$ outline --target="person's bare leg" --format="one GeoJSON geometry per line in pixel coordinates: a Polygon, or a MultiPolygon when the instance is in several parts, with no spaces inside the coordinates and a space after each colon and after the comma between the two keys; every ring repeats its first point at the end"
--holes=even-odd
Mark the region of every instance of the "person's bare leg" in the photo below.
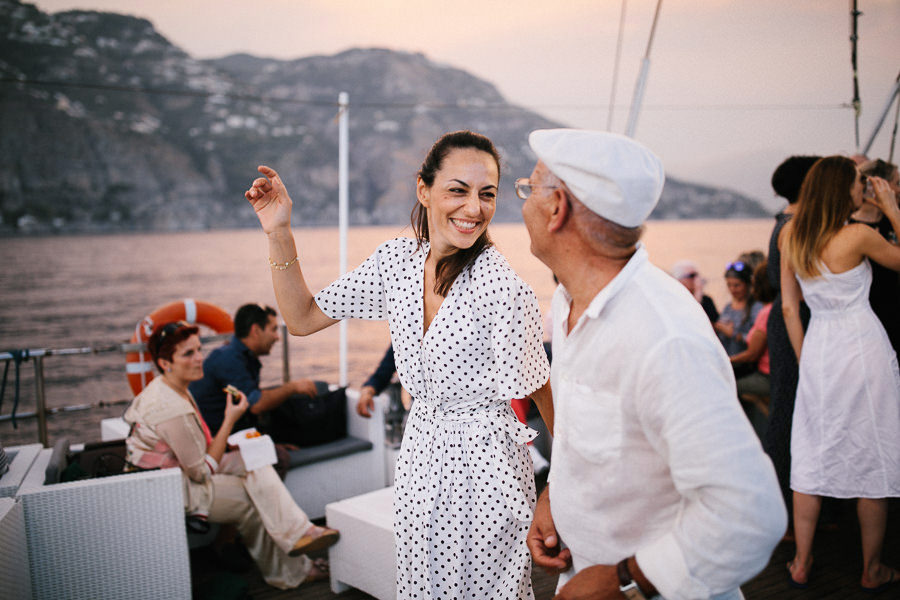
{"type": "Polygon", "coordinates": [[[792,579],[799,584],[804,584],[808,582],[810,569],[813,561],[812,546],[822,501],[821,497],[793,491],[794,531],[796,546],[796,555],[789,565],[792,579]]]}
{"type": "Polygon", "coordinates": [[[890,581],[893,573],[894,579],[899,579],[900,575],[893,569],[881,563],[881,553],[885,535],[888,510],[888,499],[877,499],[859,498],[857,505],[857,511],[860,525],[863,559],[863,569],[861,583],[863,587],[873,588],[890,581]]]}

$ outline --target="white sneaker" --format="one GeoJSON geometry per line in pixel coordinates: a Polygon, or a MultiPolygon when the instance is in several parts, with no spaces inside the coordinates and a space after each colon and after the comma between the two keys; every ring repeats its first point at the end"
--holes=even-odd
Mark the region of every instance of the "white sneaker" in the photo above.
{"type": "Polygon", "coordinates": [[[549,470],[550,464],[533,445],[528,445],[527,447],[532,459],[534,471],[536,475],[542,474],[549,470]]]}

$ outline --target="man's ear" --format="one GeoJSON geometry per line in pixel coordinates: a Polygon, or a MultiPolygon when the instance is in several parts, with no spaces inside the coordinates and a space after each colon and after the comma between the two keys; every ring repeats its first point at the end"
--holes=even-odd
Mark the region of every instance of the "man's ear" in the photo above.
{"type": "Polygon", "coordinates": [[[549,209],[549,215],[547,227],[549,232],[557,232],[565,225],[571,212],[571,205],[565,192],[561,189],[555,189],[552,194],[549,209]]]}
{"type": "Polygon", "coordinates": [[[423,181],[421,177],[417,177],[416,192],[418,202],[425,208],[430,208],[430,187],[423,181]]]}

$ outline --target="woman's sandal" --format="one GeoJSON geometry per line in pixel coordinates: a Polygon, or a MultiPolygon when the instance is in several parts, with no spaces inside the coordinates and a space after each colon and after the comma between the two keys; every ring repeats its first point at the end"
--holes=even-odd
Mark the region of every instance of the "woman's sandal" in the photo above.
{"type": "Polygon", "coordinates": [[[313,561],[312,567],[309,572],[303,583],[311,583],[326,580],[330,578],[330,572],[328,560],[324,558],[318,558],[313,561]]]}
{"type": "Polygon", "coordinates": [[[290,552],[289,555],[293,557],[324,549],[329,547],[337,542],[340,535],[338,531],[334,529],[313,526],[308,529],[306,534],[299,538],[290,552]]]}
{"type": "Polygon", "coordinates": [[[890,587],[899,583],[900,583],[900,578],[896,569],[891,568],[890,578],[885,582],[877,586],[871,587],[860,585],[863,592],[874,594],[878,594],[886,590],[890,587]]]}
{"type": "Polygon", "coordinates": [[[807,581],[802,583],[795,580],[791,572],[791,568],[794,562],[793,560],[787,563],[786,566],[787,568],[788,582],[791,587],[795,589],[807,589],[809,586],[809,577],[807,577],[807,581]]]}

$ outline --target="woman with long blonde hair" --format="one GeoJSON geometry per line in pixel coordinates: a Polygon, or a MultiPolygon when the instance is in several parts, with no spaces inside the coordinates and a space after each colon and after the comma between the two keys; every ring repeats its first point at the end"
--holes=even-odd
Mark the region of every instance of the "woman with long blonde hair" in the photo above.
{"type": "Polygon", "coordinates": [[[880,562],[887,517],[887,498],[900,496],[900,369],[887,335],[867,300],[873,275],[869,261],[900,271],[900,249],[864,224],[848,224],[849,216],[866,201],[875,204],[888,217],[895,231],[900,231],[900,208],[886,180],[862,175],[852,160],[837,155],[820,159],[808,173],[801,188],[798,212],[785,227],[786,244],[780,265],[784,317],[790,340],[799,361],[799,377],[792,430],[791,453],[791,487],[793,494],[796,556],[788,565],[792,587],[807,587],[812,560],[812,544],[822,496],[858,499],[857,510],[860,523],[863,555],[862,588],[867,591],[879,590],[900,580],[900,572],[880,562]],[[805,336],[799,319],[799,304],[801,295],[811,309],[811,319],[805,336]],[[868,181],[875,193],[864,198],[868,181]]]}

